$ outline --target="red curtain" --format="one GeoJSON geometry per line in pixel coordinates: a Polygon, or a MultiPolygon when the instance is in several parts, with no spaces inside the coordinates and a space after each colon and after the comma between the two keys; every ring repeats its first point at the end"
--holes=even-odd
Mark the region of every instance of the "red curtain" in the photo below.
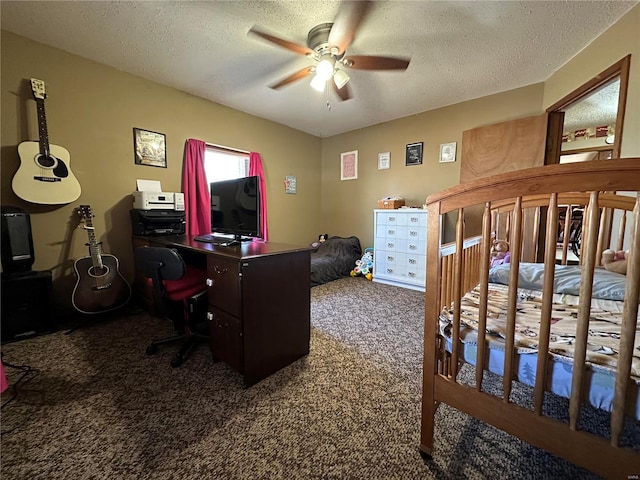
{"type": "Polygon", "coordinates": [[[183,163],[183,190],[185,198],[185,208],[186,234],[189,235],[211,234],[210,194],[204,168],[205,142],[194,139],[188,139],[185,144],[184,158],[183,163]]]}
{"type": "Polygon", "coordinates": [[[265,177],[261,157],[259,153],[255,152],[250,152],[249,176],[259,176],[260,194],[260,214],[262,238],[266,241],[268,241],[268,232],[267,211],[266,190],[265,177]]]}

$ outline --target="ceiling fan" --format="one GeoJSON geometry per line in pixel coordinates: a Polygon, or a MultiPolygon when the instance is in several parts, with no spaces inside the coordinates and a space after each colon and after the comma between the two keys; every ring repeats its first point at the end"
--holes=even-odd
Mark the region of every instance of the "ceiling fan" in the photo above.
{"type": "Polygon", "coordinates": [[[350,79],[345,69],[373,70],[406,70],[411,60],[403,58],[361,55],[346,55],[346,51],[353,41],[358,26],[368,10],[371,2],[365,1],[343,1],[333,23],[322,23],[312,28],[308,33],[306,46],[272,35],[254,26],[248,32],[252,34],[298,54],[304,55],[315,62],[311,65],[306,67],[269,86],[274,89],[278,89],[313,74],[311,86],[319,91],[324,91],[329,82],[342,101],[351,98],[351,93],[347,84],[350,79]]]}

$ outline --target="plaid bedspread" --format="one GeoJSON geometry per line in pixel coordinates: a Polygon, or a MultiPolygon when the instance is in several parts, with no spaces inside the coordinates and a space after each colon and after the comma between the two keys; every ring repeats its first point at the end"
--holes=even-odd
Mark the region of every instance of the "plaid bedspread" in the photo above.
{"type": "MultiPolygon", "coordinates": [[[[592,307],[590,316],[587,343],[587,362],[614,370],[617,363],[622,317],[622,308],[617,312],[592,307]]],[[[519,353],[536,353],[539,341],[539,325],[542,307],[541,292],[518,290],[518,296],[514,342],[519,353]]],[[[573,359],[577,322],[578,306],[554,303],[552,307],[550,343],[549,349],[552,354],[573,359]]],[[[490,283],[488,291],[487,326],[487,339],[491,347],[504,348],[503,340],[506,336],[508,286],[490,283]]],[[[462,298],[461,307],[461,324],[477,333],[480,294],[478,286],[462,298]]],[[[640,329],[637,322],[631,370],[633,376],[640,377],[640,329]]],[[[440,317],[442,333],[449,336],[453,317],[453,308],[443,309],[440,317]]],[[[474,332],[463,331],[460,338],[465,342],[477,342],[477,337],[474,332]]]]}

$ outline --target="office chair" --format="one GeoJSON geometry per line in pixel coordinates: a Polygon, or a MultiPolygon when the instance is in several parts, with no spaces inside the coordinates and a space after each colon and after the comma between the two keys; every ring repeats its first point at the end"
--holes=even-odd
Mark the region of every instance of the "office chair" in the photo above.
{"type": "Polygon", "coordinates": [[[171,367],[179,367],[188,353],[199,341],[208,340],[209,336],[200,332],[202,326],[206,327],[206,307],[207,303],[206,276],[206,269],[193,266],[187,266],[178,252],[173,248],[143,246],[135,248],[134,255],[137,272],[143,275],[151,285],[153,294],[154,304],[158,314],[163,318],[170,320],[179,334],[167,338],[156,340],[147,346],[146,352],[149,356],[157,352],[157,346],[182,340],[184,342],[171,360],[171,367]],[[198,308],[199,305],[205,305],[205,308],[198,308]]]}

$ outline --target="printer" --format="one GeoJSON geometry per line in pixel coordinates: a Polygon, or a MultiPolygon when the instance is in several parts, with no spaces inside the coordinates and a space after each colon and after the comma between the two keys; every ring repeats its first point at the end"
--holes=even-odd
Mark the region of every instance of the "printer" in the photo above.
{"type": "Polygon", "coordinates": [[[185,233],[185,212],[165,209],[161,210],[160,209],[142,210],[133,208],[130,212],[133,235],[151,236],[160,235],[180,235],[185,233]]]}
{"type": "Polygon", "coordinates": [[[133,191],[133,208],[140,210],[171,210],[184,212],[185,208],[184,199],[184,194],[180,193],[153,191],[133,191]]]}
{"type": "Polygon", "coordinates": [[[184,193],[163,192],[160,181],[136,179],[137,190],[133,192],[133,208],[130,212],[133,234],[146,236],[157,235],[177,235],[185,233],[185,212],[184,193]]]}

